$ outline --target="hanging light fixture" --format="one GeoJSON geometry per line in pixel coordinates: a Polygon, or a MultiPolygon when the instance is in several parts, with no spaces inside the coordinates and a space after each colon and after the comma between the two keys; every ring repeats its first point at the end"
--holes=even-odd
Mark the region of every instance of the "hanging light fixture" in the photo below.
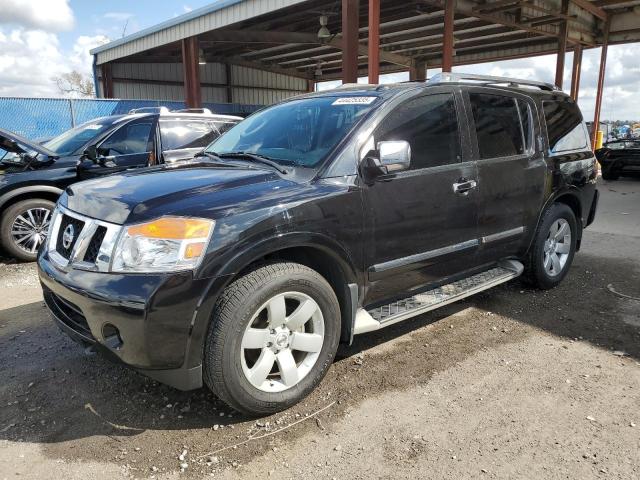
{"type": "Polygon", "coordinates": [[[200,65],[204,65],[207,63],[205,57],[204,52],[202,48],[200,48],[199,51],[199,55],[198,62],[200,65]]]}
{"type": "Polygon", "coordinates": [[[317,35],[319,39],[324,39],[328,38],[332,35],[327,27],[328,21],[328,16],[326,15],[322,15],[319,17],[319,21],[321,26],[319,30],[317,35]]]}
{"type": "Polygon", "coordinates": [[[315,68],[314,75],[317,77],[321,77],[323,73],[322,68],[322,62],[320,61],[318,61],[315,68]]]}

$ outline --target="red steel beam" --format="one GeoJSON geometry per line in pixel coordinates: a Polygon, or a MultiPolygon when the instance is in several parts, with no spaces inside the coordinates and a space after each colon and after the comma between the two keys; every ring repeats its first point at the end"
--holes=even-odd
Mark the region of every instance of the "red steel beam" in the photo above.
{"type": "Polygon", "coordinates": [[[443,39],[442,68],[442,72],[451,72],[453,64],[453,58],[454,40],[453,36],[454,32],[454,24],[455,0],[445,0],[444,26],[443,39]]]}
{"type": "Polygon", "coordinates": [[[592,148],[595,149],[600,118],[606,67],[606,64],[608,49],[611,16],[608,16],[604,23],[603,36],[603,43],[601,53],[599,72],[594,113],[594,119],[592,129],[592,148]]]}
{"type": "MultiPolygon", "coordinates": [[[[555,83],[562,90],[563,82],[566,50],[567,46],[568,28],[568,22],[566,18],[559,24],[559,32],[558,45],[556,69],[555,83]]],[[[561,15],[567,15],[569,6],[569,0],[562,0],[561,9],[561,15]]]]}
{"type": "Polygon", "coordinates": [[[358,51],[359,29],[359,0],[342,0],[342,34],[343,40],[342,61],[343,83],[357,83],[358,73],[358,51]]]}
{"type": "Polygon", "coordinates": [[[375,84],[379,83],[380,51],[380,0],[369,0],[368,21],[368,80],[370,84],[375,84]]]}
{"type": "Polygon", "coordinates": [[[579,91],[581,71],[582,59],[582,55],[583,49],[581,44],[577,44],[574,49],[573,56],[573,62],[571,84],[571,98],[577,102],[579,91]]]}
{"type": "Polygon", "coordinates": [[[183,39],[181,43],[182,47],[182,60],[184,76],[185,101],[187,108],[201,108],[202,102],[199,69],[199,42],[196,36],[183,39]]]}
{"type": "Polygon", "coordinates": [[[112,65],[109,63],[105,63],[101,65],[101,75],[103,91],[103,98],[113,98],[114,96],[113,86],[112,65]]]}

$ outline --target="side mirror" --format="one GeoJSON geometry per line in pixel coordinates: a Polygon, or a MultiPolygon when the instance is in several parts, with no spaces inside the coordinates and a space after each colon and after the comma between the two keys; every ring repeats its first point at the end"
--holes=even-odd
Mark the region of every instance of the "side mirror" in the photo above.
{"type": "Polygon", "coordinates": [[[380,166],[386,168],[387,173],[405,170],[409,169],[411,160],[411,148],[409,142],[401,140],[402,141],[383,141],[378,143],[377,148],[379,155],[380,166]]]}
{"type": "Polygon", "coordinates": [[[84,152],[84,156],[90,160],[94,161],[95,163],[98,159],[98,155],[97,148],[95,145],[90,145],[92,146],[87,147],[84,152]]]}

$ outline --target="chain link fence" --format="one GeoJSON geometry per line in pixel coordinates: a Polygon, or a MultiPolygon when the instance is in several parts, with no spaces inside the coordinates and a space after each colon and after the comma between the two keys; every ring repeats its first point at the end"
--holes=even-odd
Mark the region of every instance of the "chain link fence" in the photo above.
{"type": "MultiPolygon", "coordinates": [[[[0,97],[0,128],[14,132],[29,139],[41,141],[54,137],[75,126],[99,117],[113,115],[124,114],[135,108],[164,106],[171,110],[186,108],[184,102],[153,100],[86,99],[38,98],[0,97]]],[[[257,105],[235,104],[206,104],[202,106],[210,109],[215,113],[245,116],[262,107],[257,105]]]]}

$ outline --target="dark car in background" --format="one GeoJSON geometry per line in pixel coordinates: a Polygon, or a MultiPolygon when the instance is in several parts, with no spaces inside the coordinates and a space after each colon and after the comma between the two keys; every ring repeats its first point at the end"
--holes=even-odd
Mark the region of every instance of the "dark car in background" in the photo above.
{"type": "Polygon", "coordinates": [[[622,139],[609,142],[595,152],[596,157],[602,169],[602,177],[606,180],[616,180],[621,176],[629,174],[640,174],[640,139],[622,139]]]}
{"type": "Polygon", "coordinates": [[[30,261],[35,260],[38,248],[45,240],[55,202],[66,187],[78,181],[106,175],[129,169],[188,160],[227,130],[240,121],[240,117],[213,114],[206,109],[171,112],[164,107],[151,109],[139,109],[127,114],[94,119],[43,143],[34,142],[0,128],[0,244],[7,254],[17,259],[30,261]]]}

